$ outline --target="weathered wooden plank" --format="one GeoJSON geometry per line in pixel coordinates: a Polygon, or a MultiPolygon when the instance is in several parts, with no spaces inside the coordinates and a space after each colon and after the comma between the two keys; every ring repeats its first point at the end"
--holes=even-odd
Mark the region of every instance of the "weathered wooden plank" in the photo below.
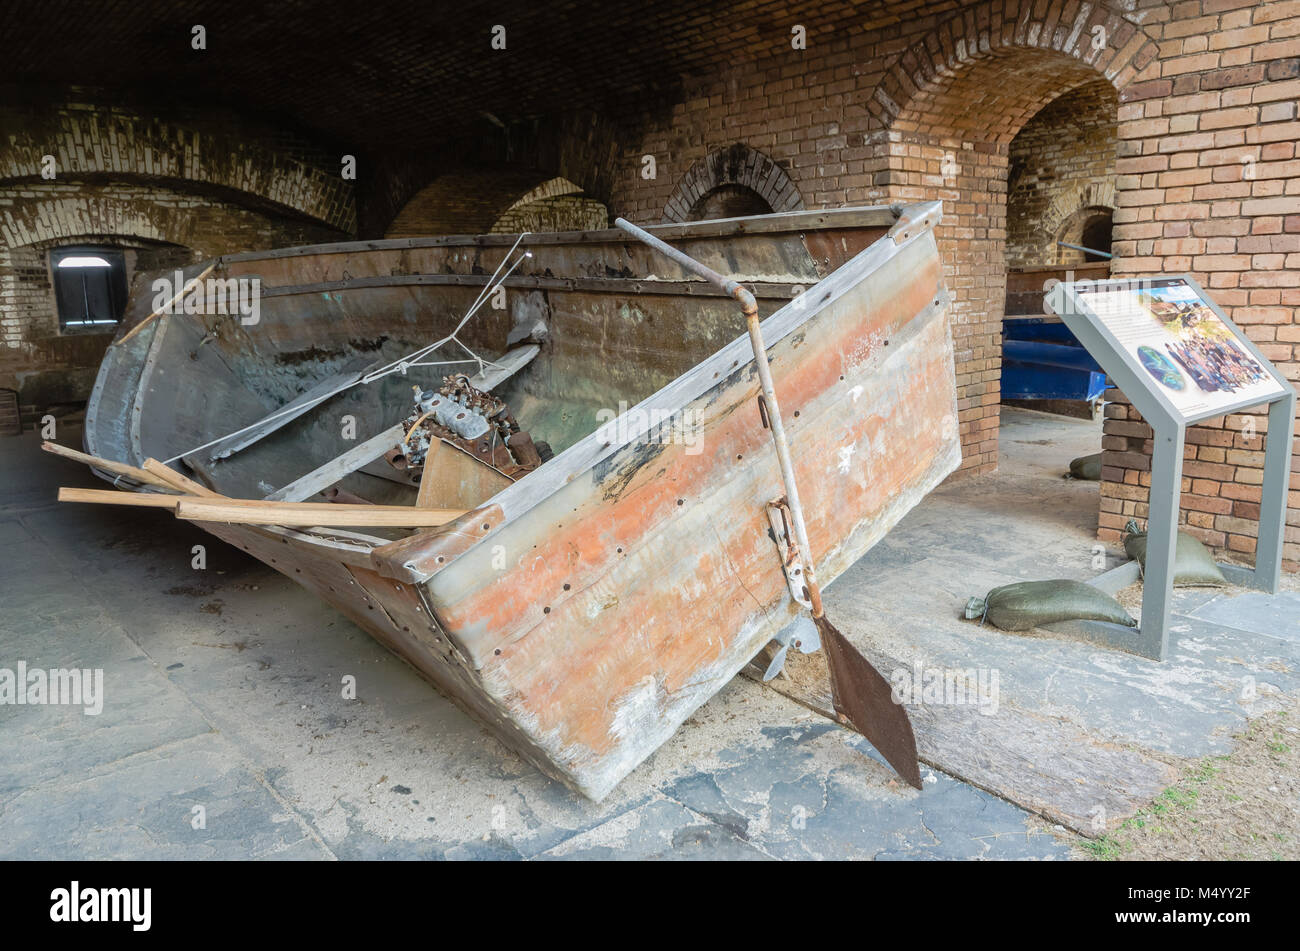
{"type": "Polygon", "coordinates": [[[465,514],[463,509],[421,509],[411,506],[286,502],[261,500],[209,499],[182,497],[176,507],[176,517],[189,520],[225,522],[235,524],[278,525],[294,527],[341,526],[434,527],[445,524],[465,514]]]}
{"type": "Polygon", "coordinates": [[[100,470],[129,478],[136,482],[157,487],[171,489],[172,485],[159,476],[140,468],[89,454],[47,441],[42,444],[42,449],[53,454],[89,465],[100,470]]]}
{"type": "Polygon", "coordinates": [[[153,458],[147,458],[143,464],[144,470],[156,476],[172,488],[181,493],[213,498],[223,498],[224,496],[191,479],[153,458]]]}
{"type": "Polygon", "coordinates": [[[398,424],[361,443],[339,456],[267,496],[266,501],[301,502],[324,490],[352,472],[382,457],[384,453],[400,444],[405,434],[404,428],[398,424]]]}
{"type": "MultiPolygon", "coordinates": [[[[652,226],[650,232],[665,240],[693,240],[712,237],[729,238],[743,232],[749,235],[769,235],[839,229],[889,229],[898,218],[887,206],[869,206],[780,213],[747,219],[738,227],[735,218],[652,226]]],[[[287,258],[303,258],[450,246],[510,248],[518,238],[516,234],[487,234],[483,235],[457,235],[344,242],[224,255],[221,260],[228,264],[248,262],[255,263],[287,258]]],[[[520,245],[525,249],[549,245],[576,245],[585,248],[602,243],[621,244],[629,242],[627,236],[615,228],[596,231],[549,232],[529,234],[520,245]]]]}

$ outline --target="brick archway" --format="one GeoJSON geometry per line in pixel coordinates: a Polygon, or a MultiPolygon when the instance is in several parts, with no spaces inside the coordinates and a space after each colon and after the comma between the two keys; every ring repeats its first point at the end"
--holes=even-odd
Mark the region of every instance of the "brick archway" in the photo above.
{"type": "Polygon", "coordinates": [[[110,334],[61,334],[47,255],[51,249],[72,244],[99,244],[129,252],[128,281],[134,273],[177,266],[232,250],[337,240],[337,231],[304,219],[285,223],[258,211],[184,192],[143,184],[104,183],[88,184],[55,181],[31,190],[33,197],[14,199],[0,210],[0,385],[19,390],[24,404],[41,405],[43,401],[65,402],[86,399],[110,334]]]}
{"type": "Polygon", "coordinates": [[[665,207],[663,217],[666,222],[682,222],[690,219],[692,211],[701,200],[719,188],[737,186],[750,190],[774,212],[798,211],[805,207],[797,187],[779,164],[770,157],[740,142],[729,147],[717,149],[695,163],[683,177],[665,207]]]}
{"type": "Polygon", "coordinates": [[[279,140],[268,130],[241,127],[236,120],[226,125],[204,118],[149,119],[139,112],[123,106],[110,107],[77,101],[35,110],[11,108],[0,111],[0,124],[15,131],[0,140],[0,183],[23,183],[40,189],[57,183],[111,179],[117,182],[154,185],[193,192],[254,208],[289,211],[294,216],[323,224],[343,234],[356,233],[356,211],[351,181],[342,179],[341,155],[331,154],[281,132],[279,140]],[[44,156],[54,156],[56,175],[52,182],[44,176],[44,156]]]}
{"type": "Polygon", "coordinates": [[[1124,88],[1158,53],[1158,45],[1137,26],[1103,3],[1078,5],[1072,18],[1061,19],[1061,10],[1023,0],[1018,7],[997,1],[975,6],[952,17],[904,51],[887,71],[866,106],[885,129],[908,133],[941,123],[951,130],[977,134],[980,139],[1006,143],[1042,105],[1077,85],[1104,76],[1117,88],[1124,88]],[[988,83],[991,73],[978,66],[1001,60],[1002,83],[988,83]],[[1045,57],[1025,56],[1033,51],[1049,54],[1045,57]]]}
{"type": "Polygon", "coordinates": [[[1139,27],[1103,3],[1069,7],[1001,0],[976,6],[952,16],[900,54],[865,105],[884,129],[876,134],[884,145],[883,173],[879,179],[889,200],[912,201],[939,198],[945,202],[944,221],[938,236],[953,297],[952,317],[955,346],[968,358],[959,362],[958,389],[965,472],[988,472],[997,468],[997,432],[1000,418],[1001,330],[1005,293],[1008,158],[1011,139],[1037,113],[1055,99],[1100,79],[1120,89],[1157,55],[1157,45],[1139,27]]]}
{"type": "Polygon", "coordinates": [[[1071,219],[1090,209],[1107,210],[1113,213],[1115,209],[1115,185],[1113,181],[1093,182],[1081,186],[1055,199],[1044,218],[1043,231],[1052,236],[1058,236],[1065,225],[1071,219]]]}
{"type": "Polygon", "coordinates": [[[605,227],[608,222],[608,214],[603,204],[586,196],[580,187],[567,179],[534,169],[490,167],[449,169],[440,174],[410,197],[386,228],[384,237],[393,238],[448,234],[512,233],[523,230],[533,231],[588,230],[605,227]]]}
{"type": "Polygon", "coordinates": [[[557,177],[544,182],[516,200],[499,216],[490,229],[491,233],[550,232],[577,230],[598,230],[608,227],[609,221],[608,211],[605,205],[585,195],[581,187],[565,178],[557,177]]]}

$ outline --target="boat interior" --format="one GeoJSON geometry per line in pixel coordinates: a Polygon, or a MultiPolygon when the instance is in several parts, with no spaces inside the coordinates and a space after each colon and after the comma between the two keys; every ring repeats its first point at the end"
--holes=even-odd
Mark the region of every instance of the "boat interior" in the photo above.
{"type": "MultiPolygon", "coordinates": [[[[743,333],[743,320],[734,300],[618,231],[541,235],[460,237],[350,243],[233,256],[186,270],[184,280],[255,282],[261,300],[255,323],[241,313],[155,313],[155,297],[143,280],[134,290],[123,332],[108,352],[87,418],[87,448],[100,456],[137,465],[148,457],[171,463],[202,484],[231,498],[472,508],[642,401],[743,333]],[[395,427],[404,442],[393,450],[395,427]]],[[[666,241],[753,289],[765,318],[885,234],[898,215],[887,207],[702,222],[655,229],[666,241]]],[[[390,528],[376,533],[392,539],[410,531],[390,528]]]]}

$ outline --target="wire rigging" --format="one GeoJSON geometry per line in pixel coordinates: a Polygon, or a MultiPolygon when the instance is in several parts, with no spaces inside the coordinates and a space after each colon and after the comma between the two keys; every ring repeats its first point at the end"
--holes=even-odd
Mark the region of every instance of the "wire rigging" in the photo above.
{"type": "Polygon", "coordinates": [[[530,232],[522,232],[503,257],[473,303],[450,334],[386,365],[340,385],[304,404],[295,405],[291,404],[246,426],[162,460],[164,464],[170,464],[190,455],[237,437],[290,413],[302,414],[329,399],[359,384],[368,385],[393,373],[405,374],[412,367],[430,367],[475,362],[480,373],[488,367],[500,368],[499,364],[481,357],[457,336],[483,305],[525,259],[532,258],[530,250],[511,260],[519,245],[530,232]],[[455,343],[469,355],[467,359],[429,361],[422,359],[450,343],[455,343]],[[510,265],[503,274],[502,269],[509,260],[510,265]]]}

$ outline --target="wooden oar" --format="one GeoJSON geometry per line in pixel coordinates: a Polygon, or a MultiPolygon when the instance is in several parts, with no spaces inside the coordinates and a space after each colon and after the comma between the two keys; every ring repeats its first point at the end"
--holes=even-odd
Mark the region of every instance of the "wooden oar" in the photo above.
{"type": "Polygon", "coordinates": [[[904,779],[918,789],[922,786],[913,730],[904,708],[893,700],[890,684],[825,616],[791,460],[760,325],[756,301],[752,294],[734,280],[728,279],[620,217],[615,223],[621,229],[723,290],[742,306],[757,367],[766,412],[786,492],[786,500],[804,568],[803,581],[808,590],[812,617],[818,628],[827,657],[835,710],[842,722],[850,724],[867,738],[904,779]]]}

